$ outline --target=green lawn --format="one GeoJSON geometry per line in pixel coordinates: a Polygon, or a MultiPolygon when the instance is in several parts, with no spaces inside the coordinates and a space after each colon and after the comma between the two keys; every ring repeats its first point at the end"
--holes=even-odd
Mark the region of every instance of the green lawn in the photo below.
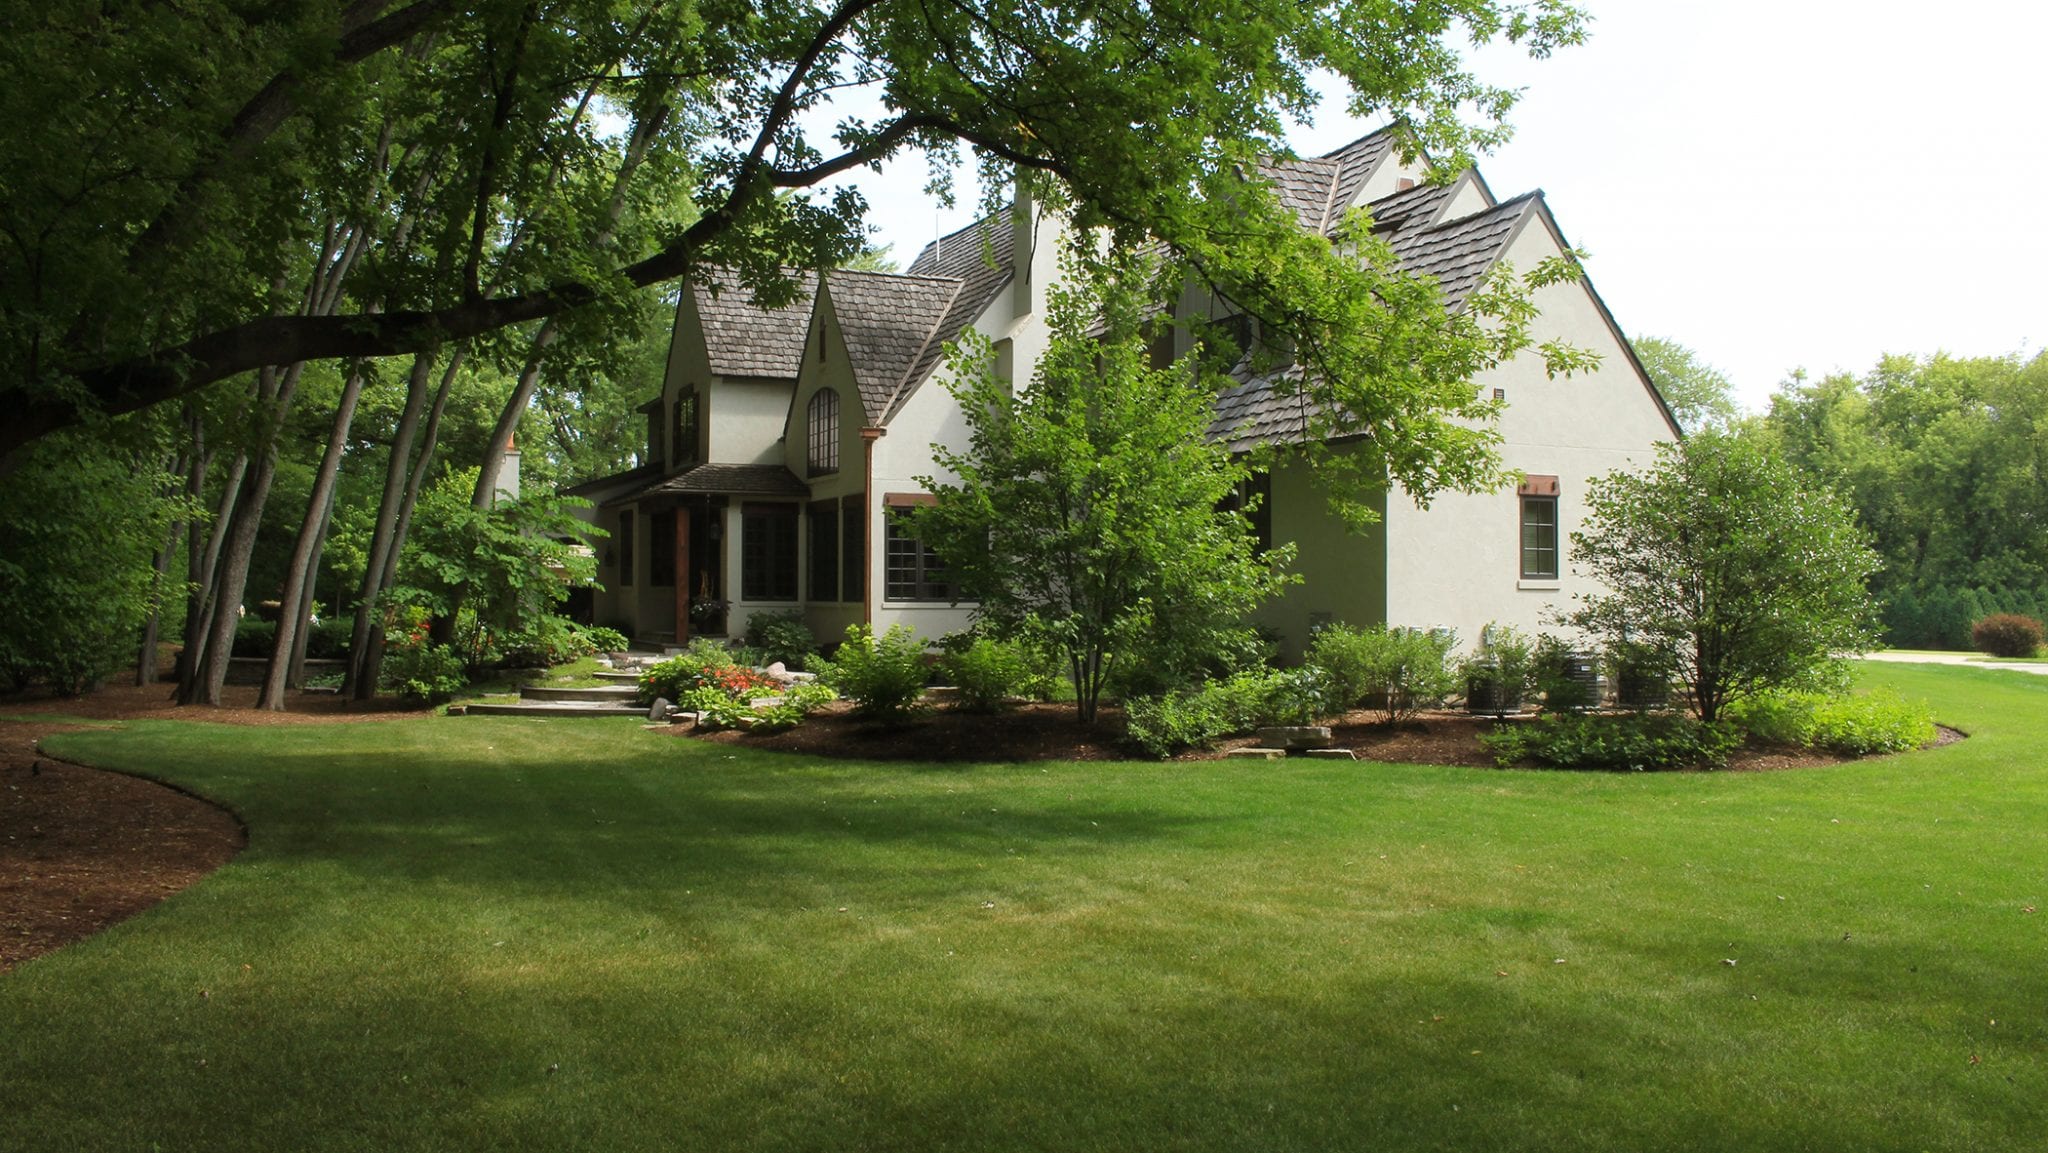
{"type": "Polygon", "coordinates": [[[229,728],[151,722],[51,739],[59,755],[157,775],[231,804],[252,829],[250,849],[211,879],[115,930],[0,977],[0,1148],[29,1150],[796,1149],[2038,1149],[2048,1091],[2048,912],[2048,820],[2048,680],[1995,670],[1883,666],[1860,675],[1925,698],[1973,740],[1928,753],[1796,773],[1640,776],[1314,763],[900,767],[750,755],[646,732],[629,721],[425,718],[345,727],[229,728]]]}

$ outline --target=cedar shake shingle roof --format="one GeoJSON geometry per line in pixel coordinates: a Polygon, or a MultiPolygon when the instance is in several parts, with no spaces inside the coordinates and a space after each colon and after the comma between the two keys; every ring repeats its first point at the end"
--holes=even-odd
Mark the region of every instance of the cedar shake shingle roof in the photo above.
{"type": "Polygon", "coordinates": [[[1324,236],[1336,227],[1370,174],[1393,151],[1394,130],[1384,128],[1314,159],[1276,159],[1260,164],[1260,174],[1272,183],[1275,196],[1281,205],[1293,211],[1304,229],[1324,236]]]}
{"type": "Polygon", "coordinates": [[[1540,193],[1527,193],[1471,215],[1426,227],[1395,230],[1389,238],[1404,270],[1437,280],[1447,307],[1455,310],[1504,252],[1507,242],[1539,207],[1540,193]]]}
{"type": "Polygon", "coordinates": [[[1405,228],[1426,227],[1435,222],[1461,183],[1455,181],[1445,185],[1420,184],[1371,202],[1367,205],[1375,232],[1387,232],[1405,228]]]}
{"type": "Polygon", "coordinates": [[[807,329],[816,291],[816,275],[807,271],[793,274],[800,287],[795,301],[780,309],[763,309],[753,303],[751,294],[728,269],[709,269],[704,283],[691,286],[702,323],[711,369],[724,376],[794,379],[801,363],[807,329]]]}
{"type": "Polygon", "coordinates": [[[897,398],[915,384],[928,347],[952,337],[941,332],[963,283],[960,279],[844,270],[826,273],[824,293],[830,298],[853,369],[867,421],[879,424],[886,420],[897,398]]]}
{"type": "Polygon", "coordinates": [[[1242,452],[1262,444],[1288,444],[1301,442],[1306,436],[1311,416],[1322,410],[1301,391],[1302,369],[1292,365],[1242,382],[1218,395],[1207,431],[1208,440],[1222,444],[1229,452],[1242,452]]]}
{"type": "MultiPolygon", "coordinates": [[[[1381,227],[1405,270],[1437,281],[1447,308],[1456,310],[1498,260],[1526,220],[1541,211],[1541,192],[1526,194],[1465,217],[1433,224],[1428,222],[1448,197],[1449,189],[1417,188],[1384,199],[1377,204],[1402,201],[1381,227]],[[1437,191],[1445,193],[1432,209],[1423,210],[1437,191]]],[[[1243,381],[1219,395],[1207,436],[1234,451],[1244,451],[1258,444],[1297,443],[1307,435],[1312,418],[1322,411],[1301,393],[1302,369],[1296,364],[1243,381]]]]}
{"type": "Polygon", "coordinates": [[[1013,215],[1007,211],[979,221],[927,247],[912,264],[911,272],[958,278],[961,288],[882,418],[884,423],[896,413],[939,364],[947,345],[983,315],[1014,278],[1015,251],[1013,215]]]}
{"type": "Polygon", "coordinates": [[[614,500],[635,500],[662,495],[721,494],[803,498],[809,495],[809,486],[784,466],[772,464],[729,464],[707,463],[686,468],[657,482],[614,500]]]}

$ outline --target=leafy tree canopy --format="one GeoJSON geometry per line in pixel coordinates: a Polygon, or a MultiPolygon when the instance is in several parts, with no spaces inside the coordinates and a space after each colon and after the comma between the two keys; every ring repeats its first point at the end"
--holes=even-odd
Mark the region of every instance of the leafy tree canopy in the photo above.
{"type": "Polygon", "coordinates": [[[1693,350],[1673,340],[1659,337],[1639,337],[1631,341],[1636,354],[1683,429],[1690,431],[1706,428],[1726,428],[1740,413],[1734,399],[1732,382],[1721,370],[1701,360],[1693,350]]]}
{"type": "Polygon", "coordinates": [[[1816,382],[1797,377],[1776,395],[1762,426],[1796,466],[1849,496],[1885,562],[1875,586],[1890,596],[1910,590],[2016,589],[2048,591],[2048,464],[2048,353],[2026,358],[1887,357],[1866,376],[1833,375],[1816,382]]]}
{"type": "Polygon", "coordinates": [[[1206,438],[1214,388],[1193,386],[1194,357],[1153,369],[1142,323],[1146,294],[1135,289],[1126,266],[1087,269],[1050,293],[1053,339],[1027,388],[1017,389],[993,373],[994,355],[986,339],[968,339],[955,360],[961,376],[952,386],[972,434],[969,452],[937,451],[937,463],[958,479],[918,478],[937,498],[937,506],[917,512],[912,531],[944,556],[963,598],[978,601],[977,619],[1000,639],[1028,639],[1065,655],[1083,721],[1089,721],[1112,671],[1127,681],[1139,664],[1169,683],[1198,673],[1202,664],[1249,640],[1244,616],[1282,584],[1286,549],[1259,558],[1247,519],[1223,506],[1248,473],[1246,464],[1206,438]]]}
{"type": "Polygon", "coordinates": [[[1657,466],[1641,473],[1617,471],[1593,482],[1588,491],[1585,526],[1572,534],[1575,563],[1607,590],[1585,596],[1566,620],[1616,646],[1645,646],[1673,661],[1692,690],[1693,707],[1703,721],[1714,721],[1728,701],[1757,691],[1827,680],[1840,654],[1869,647],[1873,614],[1863,582],[1878,564],[1848,506],[1827,489],[1809,483],[1762,439],[1708,431],[1661,449],[1657,466]]]}
{"type": "MultiPolygon", "coordinates": [[[[264,364],[387,355],[490,334],[544,316],[631,307],[635,290],[709,262],[735,267],[769,304],[792,290],[780,269],[829,266],[861,252],[863,205],[856,194],[779,196],[910,151],[984,166],[993,203],[1014,171],[1080,226],[1162,238],[1235,299],[1300,335],[1301,354],[1343,384],[1381,367],[1396,387],[1354,391],[1341,416],[1383,435],[1386,466],[1419,488],[1492,472],[1485,452],[1456,454],[1440,478],[1435,461],[1460,443],[1455,420],[1408,437],[1380,408],[1413,407],[1398,366],[1431,359],[1402,345],[1332,347],[1327,335],[1358,319],[1311,291],[1325,267],[1249,173],[1315,101],[1313,78],[1327,73],[1349,88],[1353,113],[1388,115],[1412,127],[1414,143],[1452,159],[1500,138],[1513,93],[1484,84],[1461,65],[1458,40],[1511,40],[1539,56],[1583,36],[1582,14],[1557,0],[1324,0],[1285,4],[856,0],[711,4],[690,0],[324,0],[79,7],[6,0],[0,54],[0,298],[0,455],[88,413],[134,410],[264,364]],[[338,260],[356,264],[344,300],[313,300],[300,286],[338,260]],[[832,97],[854,87],[880,96],[874,115],[833,115],[832,97]]],[[[1419,389],[1426,394],[1471,348],[1456,346],[1419,389]]]]}

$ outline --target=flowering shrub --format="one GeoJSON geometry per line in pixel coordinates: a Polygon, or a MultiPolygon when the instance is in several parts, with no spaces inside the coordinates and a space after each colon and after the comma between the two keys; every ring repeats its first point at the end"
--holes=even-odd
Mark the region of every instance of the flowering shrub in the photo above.
{"type": "Polygon", "coordinates": [[[771,678],[735,663],[723,651],[693,650],[654,665],[644,672],[639,683],[639,702],[647,706],[659,697],[679,703],[696,690],[711,689],[732,700],[741,702],[777,691],[779,684],[771,678]]]}

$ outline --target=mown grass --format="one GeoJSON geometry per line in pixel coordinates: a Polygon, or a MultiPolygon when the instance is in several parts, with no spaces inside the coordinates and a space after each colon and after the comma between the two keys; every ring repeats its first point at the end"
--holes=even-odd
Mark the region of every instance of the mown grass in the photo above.
{"type": "Polygon", "coordinates": [[[475,1149],[2005,1149],[2038,1143],[2048,1067],[2048,916],[2025,911],[2048,903],[2048,680],[1989,670],[1882,666],[1859,675],[1923,697],[1972,740],[1908,756],[1785,773],[1635,776],[1321,763],[905,767],[778,757],[672,739],[617,721],[425,718],[352,727],[238,729],[160,722],[52,738],[59,755],[155,774],[229,803],[250,825],[251,847],[217,875],[141,917],[0,980],[0,1149],[475,1149]]]}

